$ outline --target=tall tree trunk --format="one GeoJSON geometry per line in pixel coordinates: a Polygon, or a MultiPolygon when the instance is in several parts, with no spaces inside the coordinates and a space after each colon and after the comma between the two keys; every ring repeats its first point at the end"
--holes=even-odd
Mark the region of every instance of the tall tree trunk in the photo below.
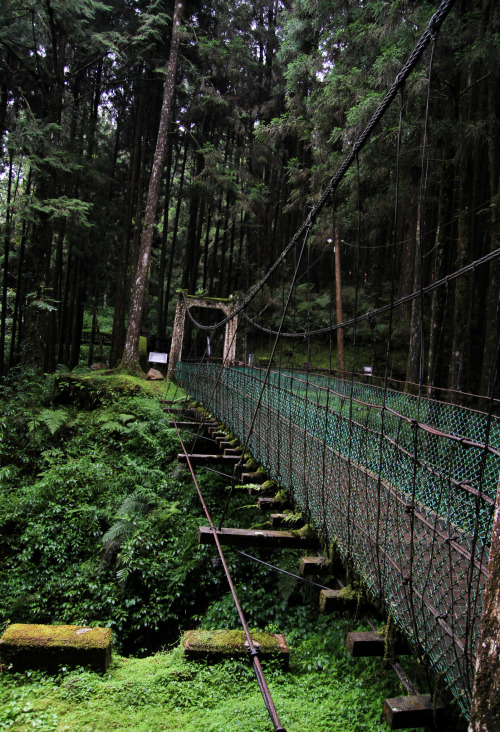
{"type": "Polygon", "coordinates": [[[203,258],[203,279],[202,286],[204,291],[206,291],[207,282],[208,274],[208,258],[210,238],[210,231],[212,216],[213,211],[210,205],[208,216],[205,234],[205,240],[203,258]]]}
{"type": "MultiPolygon", "coordinates": [[[[407,368],[406,381],[410,383],[414,383],[418,382],[420,377],[421,337],[421,306],[420,298],[415,298],[412,303],[411,308],[410,333],[410,338],[407,368]]],[[[413,292],[416,292],[420,288],[422,275],[420,262],[421,232],[421,215],[420,208],[423,202],[419,201],[416,219],[414,258],[413,292]]]]}
{"type": "Polygon", "coordinates": [[[135,278],[131,290],[128,328],[122,360],[122,365],[126,368],[139,369],[139,355],[138,350],[144,291],[148,272],[151,247],[158,203],[166,144],[166,138],[170,119],[176,72],[180,37],[180,18],[184,0],[176,0],[174,12],[169,60],[167,72],[156,148],[152,168],[138,262],[135,278]]]}
{"type": "MultiPolygon", "coordinates": [[[[500,244],[498,207],[500,203],[500,184],[497,136],[497,126],[496,107],[497,97],[496,78],[492,75],[489,80],[488,91],[489,119],[492,120],[489,125],[488,132],[489,181],[490,185],[489,227],[490,251],[496,250],[500,244]]],[[[491,382],[491,377],[495,371],[494,361],[496,342],[495,328],[489,327],[486,331],[480,387],[481,394],[486,395],[493,386],[491,382]]],[[[488,288],[486,298],[486,307],[485,320],[487,324],[495,322],[500,290],[500,264],[497,258],[490,263],[489,272],[488,288]]]]}
{"type": "Polygon", "coordinates": [[[182,195],[184,182],[185,170],[189,145],[187,136],[186,138],[180,175],[176,209],[172,235],[172,239],[170,251],[168,274],[167,275],[167,282],[165,290],[165,314],[164,318],[165,330],[161,335],[165,338],[166,332],[166,325],[168,321],[168,312],[170,301],[171,286],[178,234],[180,216],[182,201],[182,195]]]}
{"type": "MultiPolygon", "coordinates": [[[[452,237],[453,201],[453,182],[454,168],[452,160],[453,153],[449,141],[444,141],[442,155],[443,161],[441,171],[438,211],[438,219],[434,250],[432,275],[434,280],[439,280],[445,275],[446,265],[449,259],[452,237]]],[[[432,295],[430,322],[427,383],[430,387],[443,386],[441,374],[443,350],[444,321],[447,290],[441,287],[434,291],[432,295]]]]}
{"type": "MultiPolygon", "coordinates": [[[[169,218],[170,192],[170,187],[172,160],[172,142],[170,138],[168,146],[166,169],[166,181],[162,236],[158,275],[158,288],[157,311],[156,333],[158,338],[162,338],[165,329],[164,318],[164,302],[165,270],[169,218]]],[[[177,164],[177,159],[174,165],[174,171],[177,164]]]]}
{"type": "Polygon", "coordinates": [[[4,363],[6,327],[7,307],[8,274],[11,233],[11,198],[13,171],[13,151],[11,151],[9,161],[9,169],[7,190],[6,213],[5,225],[4,248],[3,277],[2,302],[2,308],[0,326],[0,376],[2,376],[6,367],[4,363]]]}
{"type": "Polygon", "coordinates": [[[145,101],[145,94],[142,87],[137,100],[134,129],[134,139],[132,149],[132,162],[130,168],[128,189],[126,218],[121,248],[120,248],[116,280],[116,286],[114,302],[113,324],[109,360],[109,364],[112,368],[119,360],[125,334],[126,291],[127,271],[129,262],[130,240],[132,233],[132,221],[136,198],[139,194],[137,182],[138,181],[141,155],[141,140],[143,129],[143,125],[145,101]]]}

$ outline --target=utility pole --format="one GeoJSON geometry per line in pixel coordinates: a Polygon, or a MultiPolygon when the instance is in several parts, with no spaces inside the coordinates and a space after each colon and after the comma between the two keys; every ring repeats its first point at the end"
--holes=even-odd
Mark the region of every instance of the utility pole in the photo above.
{"type": "MultiPolygon", "coordinates": [[[[335,243],[334,247],[335,261],[336,304],[337,318],[337,325],[343,322],[343,317],[341,283],[340,256],[340,239],[338,229],[337,227],[335,230],[335,243]]],[[[341,376],[345,373],[344,340],[343,335],[343,328],[339,327],[337,330],[337,345],[338,365],[341,376]]]]}

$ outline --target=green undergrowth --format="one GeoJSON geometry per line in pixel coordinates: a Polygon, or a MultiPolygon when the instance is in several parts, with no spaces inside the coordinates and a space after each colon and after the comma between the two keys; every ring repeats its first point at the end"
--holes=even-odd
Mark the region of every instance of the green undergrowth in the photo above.
{"type": "MultiPolygon", "coordinates": [[[[180,730],[188,732],[266,732],[272,728],[249,661],[229,660],[212,665],[184,660],[178,647],[168,652],[161,652],[144,659],[115,657],[108,672],[101,675],[81,669],[70,671],[62,669],[59,675],[51,676],[36,672],[25,674],[5,674],[0,689],[0,728],[26,732],[33,729],[63,732],[102,732],[113,729],[153,732],[161,730],[180,730]]],[[[263,667],[281,722],[289,732],[375,732],[387,729],[381,718],[381,698],[394,690],[394,680],[376,663],[349,659],[342,647],[342,623],[331,619],[305,631],[293,631],[288,634],[291,651],[291,669],[284,672],[277,663],[263,661],[263,667]]]]}
{"type": "MultiPolygon", "coordinates": [[[[19,675],[4,666],[0,686],[0,730],[107,731],[111,729],[151,732],[155,730],[247,731],[272,729],[248,661],[226,661],[213,666],[185,661],[178,646],[184,630],[241,627],[216,547],[198,545],[198,527],[207,522],[187,468],[176,463],[179,444],[175,430],[170,428],[164,401],[178,408],[185,395],[173,385],[153,383],[122,374],[37,376],[21,371],[0,383],[0,398],[5,408],[0,419],[0,632],[9,622],[85,625],[111,628],[116,654],[108,673],[101,675],[82,669],[62,669],[56,676],[34,671],[19,675]]],[[[278,712],[288,732],[385,730],[381,715],[383,697],[400,694],[394,674],[384,671],[380,662],[353,661],[343,649],[347,618],[318,618],[318,590],[227,548],[226,559],[249,626],[256,631],[285,633],[291,649],[291,666],[288,674],[273,662],[264,664],[278,712]]],[[[199,468],[196,477],[213,520],[218,522],[227,501],[227,478],[199,468]]],[[[249,503],[247,491],[236,491],[225,514],[224,525],[249,528],[262,522],[262,513],[249,503]]],[[[256,549],[248,553],[290,572],[297,572],[300,551],[267,551],[256,549]]],[[[193,436],[183,432],[188,447],[193,436]]]]}

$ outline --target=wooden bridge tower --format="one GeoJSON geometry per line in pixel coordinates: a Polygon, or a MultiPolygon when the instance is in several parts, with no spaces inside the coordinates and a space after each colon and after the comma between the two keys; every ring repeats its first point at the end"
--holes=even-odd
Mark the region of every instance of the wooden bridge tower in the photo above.
{"type": "MultiPolygon", "coordinates": [[[[181,359],[186,311],[192,307],[208,308],[221,310],[226,317],[232,315],[237,305],[236,301],[232,298],[219,298],[191,296],[185,292],[179,294],[175,315],[167,374],[167,380],[172,381],[174,377],[176,363],[181,359]]],[[[236,335],[238,318],[235,316],[226,323],[223,353],[223,366],[229,366],[234,362],[236,350],[236,335]]]]}

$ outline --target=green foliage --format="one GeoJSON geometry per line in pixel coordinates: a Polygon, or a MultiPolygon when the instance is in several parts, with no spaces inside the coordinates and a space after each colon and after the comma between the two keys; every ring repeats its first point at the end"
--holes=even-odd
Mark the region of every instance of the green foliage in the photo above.
{"type": "MultiPolygon", "coordinates": [[[[108,673],[101,675],[81,669],[65,670],[53,677],[33,671],[26,674],[4,674],[0,695],[0,723],[5,729],[88,730],[103,732],[111,726],[142,732],[156,732],[166,728],[194,732],[201,729],[207,732],[266,732],[270,723],[250,665],[244,661],[227,660],[212,666],[184,660],[178,647],[172,651],[158,653],[146,659],[129,659],[115,656],[108,673]]],[[[377,662],[351,661],[342,650],[342,628],[332,623],[291,635],[291,670],[288,674],[272,662],[266,663],[264,669],[281,720],[289,732],[302,732],[313,729],[323,732],[383,732],[380,698],[395,691],[386,672],[381,672],[377,662]]]]}
{"type": "Polygon", "coordinates": [[[55,410],[57,409],[43,409],[42,411],[31,416],[28,421],[28,428],[29,432],[34,432],[37,428],[43,424],[47,427],[51,435],[54,435],[62,425],[66,423],[69,417],[68,413],[63,409],[55,410]]]}

